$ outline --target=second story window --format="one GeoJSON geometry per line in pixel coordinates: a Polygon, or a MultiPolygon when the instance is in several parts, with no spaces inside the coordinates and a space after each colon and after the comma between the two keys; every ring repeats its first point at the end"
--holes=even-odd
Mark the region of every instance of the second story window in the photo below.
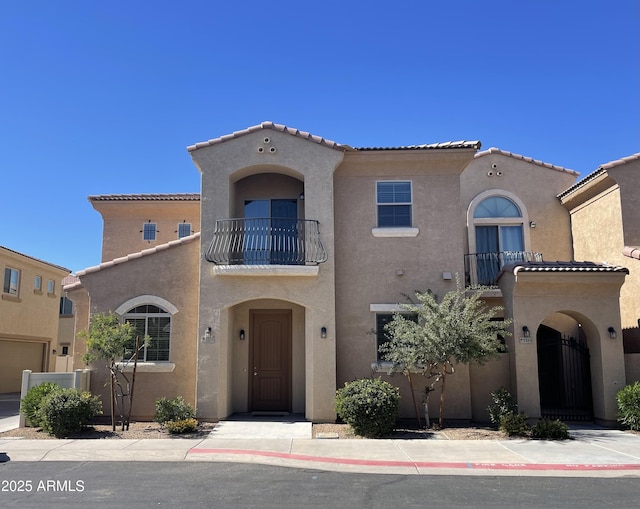
{"type": "Polygon", "coordinates": [[[34,290],[38,292],[41,292],[42,290],[42,276],[38,275],[36,275],[34,279],[34,290]]]}
{"type": "Polygon", "coordinates": [[[55,292],[55,283],[53,280],[49,280],[47,286],[47,292],[48,294],[53,295],[55,292]]]}
{"type": "Polygon", "coordinates": [[[178,237],[179,239],[191,235],[191,224],[189,223],[180,223],[178,226],[178,237]]]}
{"type": "Polygon", "coordinates": [[[155,241],[156,239],[157,227],[156,223],[155,223],[147,222],[149,223],[144,223],[143,230],[143,240],[148,241],[155,241]]]}
{"type": "Polygon", "coordinates": [[[411,181],[378,181],[376,190],[378,225],[379,228],[392,227],[412,227],[412,196],[411,181]]]}
{"type": "Polygon", "coordinates": [[[4,272],[4,276],[3,293],[17,297],[19,293],[20,277],[20,272],[19,270],[6,267],[4,272]]]}
{"type": "Polygon", "coordinates": [[[73,315],[73,303],[71,300],[66,297],[61,297],[60,300],[60,315],[67,316],[69,316],[73,315]]]}

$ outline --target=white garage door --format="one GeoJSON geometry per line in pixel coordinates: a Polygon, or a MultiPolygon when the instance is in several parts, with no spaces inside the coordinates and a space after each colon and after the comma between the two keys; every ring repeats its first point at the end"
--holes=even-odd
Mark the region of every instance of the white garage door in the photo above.
{"type": "Polygon", "coordinates": [[[27,369],[37,372],[42,372],[45,347],[45,343],[4,340],[0,340],[0,393],[15,392],[20,392],[21,388],[22,371],[27,369]]]}

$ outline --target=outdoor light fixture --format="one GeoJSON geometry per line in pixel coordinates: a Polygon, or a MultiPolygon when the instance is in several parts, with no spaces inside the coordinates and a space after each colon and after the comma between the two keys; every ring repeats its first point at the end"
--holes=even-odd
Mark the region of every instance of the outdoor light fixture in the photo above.
{"type": "Polygon", "coordinates": [[[211,337],[212,328],[209,325],[205,330],[205,338],[207,338],[211,337]]]}
{"type": "Polygon", "coordinates": [[[536,228],[536,222],[534,221],[530,221],[529,225],[531,229],[532,228],[536,228]]]}
{"type": "Polygon", "coordinates": [[[239,338],[240,340],[244,340],[245,338],[245,330],[243,329],[241,329],[239,333],[239,338]]]}
{"type": "Polygon", "coordinates": [[[523,335],[524,337],[529,338],[530,336],[530,331],[529,329],[526,325],[522,327],[523,335]]]}
{"type": "Polygon", "coordinates": [[[321,330],[321,338],[326,338],[327,336],[327,329],[326,327],[322,327],[321,330]]]}
{"type": "Polygon", "coordinates": [[[611,339],[615,339],[617,338],[617,334],[615,328],[611,326],[608,329],[609,336],[611,339]]]}

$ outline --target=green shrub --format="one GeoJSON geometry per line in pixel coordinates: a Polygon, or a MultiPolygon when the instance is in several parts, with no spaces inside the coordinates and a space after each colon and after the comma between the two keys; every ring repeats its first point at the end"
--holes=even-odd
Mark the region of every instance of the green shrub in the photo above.
{"type": "Polygon", "coordinates": [[[530,435],[530,428],[527,422],[527,416],[523,413],[518,414],[515,413],[511,414],[507,414],[501,418],[499,429],[509,436],[520,436],[525,437],[530,435]]]}
{"type": "Polygon", "coordinates": [[[531,431],[531,437],[536,439],[557,440],[569,439],[569,429],[567,425],[559,420],[553,420],[543,419],[534,425],[531,431]]]}
{"type": "Polygon", "coordinates": [[[492,404],[487,407],[487,410],[489,414],[490,421],[497,427],[499,426],[502,418],[512,414],[517,414],[517,405],[514,401],[512,396],[506,388],[502,387],[491,393],[492,404]]]}
{"type": "Polygon", "coordinates": [[[168,421],[164,424],[167,430],[170,434],[179,434],[193,432],[197,430],[198,426],[198,421],[194,418],[189,418],[175,421],[168,421]]]}
{"type": "Polygon", "coordinates": [[[390,433],[394,427],[398,411],[400,395],[397,388],[379,378],[368,378],[345,383],[344,387],[338,390],[336,394],[336,410],[339,416],[349,424],[357,434],[367,437],[376,437],[390,433]]]}
{"type": "Polygon", "coordinates": [[[618,413],[618,421],[630,429],[636,431],[640,431],[640,382],[637,381],[632,384],[626,386],[617,393],[618,413]]]}
{"type": "Polygon", "coordinates": [[[170,421],[180,421],[188,419],[193,419],[195,416],[195,411],[193,406],[184,401],[183,396],[177,396],[176,398],[169,400],[163,397],[155,401],[155,407],[156,411],[154,417],[154,421],[159,423],[162,425],[170,421]]]}
{"type": "Polygon", "coordinates": [[[42,425],[41,419],[38,412],[46,396],[55,391],[62,389],[59,385],[51,382],[46,382],[30,388],[21,403],[21,410],[32,427],[41,427],[42,425]]]}
{"type": "Polygon", "coordinates": [[[42,429],[58,438],[62,438],[79,431],[94,417],[102,413],[102,405],[98,398],[87,392],[72,388],[58,390],[51,393],[43,400],[39,413],[42,420],[42,429]]]}

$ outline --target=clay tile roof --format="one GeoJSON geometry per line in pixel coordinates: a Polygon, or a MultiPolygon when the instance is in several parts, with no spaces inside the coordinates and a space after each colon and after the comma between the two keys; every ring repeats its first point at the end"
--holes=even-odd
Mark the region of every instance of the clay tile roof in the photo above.
{"type": "Polygon", "coordinates": [[[0,248],[28,259],[38,262],[63,271],[69,273],[71,272],[71,270],[61,266],[36,258],[14,250],[8,248],[4,246],[0,246],[0,248]]]}
{"type": "Polygon", "coordinates": [[[88,197],[89,201],[200,201],[200,193],[175,193],[173,194],[120,194],[98,195],[90,196],[88,197]]]}
{"type": "Polygon", "coordinates": [[[609,162],[600,166],[594,171],[577,182],[572,186],[558,195],[559,199],[582,187],[606,172],[607,170],[629,163],[640,160],[640,152],[626,157],[609,162]]]}
{"type": "MultiPolygon", "coordinates": [[[[158,245],[148,249],[111,260],[111,261],[104,262],[96,266],[90,267],[80,271],[78,271],[76,275],[80,277],[89,274],[101,271],[127,262],[132,260],[142,258],[178,246],[192,242],[200,237],[200,232],[197,232],[189,236],[186,236],[176,240],[171,241],[167,243],[158,245]]],[[[76,286],[73,282],[70,287],[76,286]]]]}
{"type": "Polygon", "coordinates": [[[586,261],[579,262],[577,261],[550,261],[546,262],[526,262],[507,265],[503,267],[502,271],[515,273],[522,272],[614,272],[619,272],[628,274],[629,270],[624,267],[611,265],[604,263],[597,263],[586,261]]]}
{"type": "Polygon", "coordinates": [[[548,163],[528,157],[510,152],[506,151],[493,147],[481,152],[479,152],[473,157],[478,158],[492,154],[498,154],[503,155],[517,159],[535,164],[540,166],[558,171],[568,173],[575,176],[579,176],[579,172],[559,166],[548,163]]]}
{"type": "Polygon", "coordinates": [[[631,258],[639,259],[640,261],[640,247],[636,246],[626,246],[623,250],[623,255],[628,257],[631,258]]]}
{"type": "Polygon", "coordinates": [[[361,147],[354,149],[360,151],[396,150],[422,150],[445,149],[470,149],[479,150],[481,146],[481,142],[477,140],[471,141],[462,140],[460,141],[452,141],[437,143],[417,145],[400,146],[392,147],[361,147]]]}
{"type": "Polygon", "coordinates": [[[262,130],[273,130],[293,135],[334,149],[349,150],[352,148],[347,145],[341,144],[315,135],[279,124],[277,124],[267,121],[240,131],[206,141],[197,143],[186,148],[190,153],[201,148],[215,145],[232,139],[241,137],[254,132],[258,132],[262,130]]]}

